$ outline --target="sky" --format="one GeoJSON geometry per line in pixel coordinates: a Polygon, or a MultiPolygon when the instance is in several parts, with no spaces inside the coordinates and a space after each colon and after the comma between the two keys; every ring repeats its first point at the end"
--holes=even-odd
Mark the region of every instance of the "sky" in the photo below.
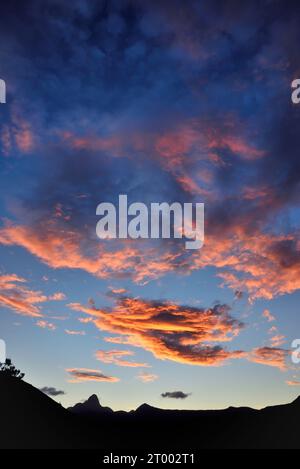
{"type": "Polygon", "coordinates": [[[25,379],[39,388],[49,387],[52,397],[67,407],[97,393],[102,404],[117,409],[132,410],[144,402],[162,408],[206,409],[245,405],[257,408],[292,401],[300,392],[300,367],[291,361],[291,342],[300,336],[299,301],[300,297],[299,208],[300,157],[299,150],[300,107],[291,102],[291,82],[300,76],[300,63],[298,51],[300,6],[297,2],[270,1],[157,1],[29,0],[25,2],[11,1],[0,6],[0,76],[7,86],[7,104],[0,104],[0,338],[6,342],[8,356],[26,375],[25,379]],[[205,243],[200,250],[187,250],[183,239],[99,239],[96,235],[96,206],[103,201],[117,204],[119,194],[127,194],[129,202],[205,203],[205,243]]]}

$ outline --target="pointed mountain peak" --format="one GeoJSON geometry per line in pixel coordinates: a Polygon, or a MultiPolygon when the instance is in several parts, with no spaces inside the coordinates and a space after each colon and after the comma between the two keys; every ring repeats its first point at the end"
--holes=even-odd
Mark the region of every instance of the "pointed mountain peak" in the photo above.
{"type": "Polygon", "coordinates": [[[97,395],[93,394],[88,399],[83,402],[75,404],[73,407],[69,407],[68,409],[73,412],[77,413],[88,414],[96,414],[111,413],[114,411],[110,408],[101,406],[97,395]]]}
{"type": "Polygon", "coordinates": [[[82,403],[82,407],[90,411],[98,411],[100,408],[101,410],[101,405],[97,396],[98,395],[93,394],[84,402],[82,403]]]}
{"type": "Polygon", "coordinates": [[[92,395],[84,402],[92,405],[100,406],[100,403],[97,395],[95,394],[92,395]]]}
{"type": "Polygon", "coordinates": [[[136,412],[140,412],[144,413],[153,411],[155,408],[145,403],[143,403],[143,404],[139,406],[136,410],[136,412]]]}

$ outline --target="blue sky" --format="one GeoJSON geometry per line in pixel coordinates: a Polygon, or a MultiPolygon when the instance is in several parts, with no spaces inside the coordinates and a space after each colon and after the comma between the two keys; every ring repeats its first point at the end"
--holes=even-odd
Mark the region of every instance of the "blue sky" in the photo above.
{"type": "Polygon", "coordinates": [[[290,401],[299,393],[300,373],[290,360],[291,341],[297,337],[300,278],[299,236],[299,177],[298,132],[300,107],[291,103],[291,82],[300,74],[300,65],[295,46],[299,41],[299,6],[276,1],[242,3],[231,0],[221,6],[215,1],[75,1],[70,4],[56,0],[28,1],[24,6],[14,0],[0,9],[0,76],[7,84],[7,104],[0,104],[0,172],[1,186],[0,219],[0,337],[6,341],[9,356],[26,374],[26,379],[38,387],[52,386],[66,393],[56,398],[67,406],[94,393],[114,409],[132,409],[144,402],[160,407],[219,408],[231,405],[261,406],[290,401]],[[205,246],[199,251],[186,251],[183,240],[99,240],[96,236],[96,206],[101,202],[115,202],[120,194],[127,194],[129,202],[205,202],[205,246]],[[180,390],[191,394],[184,400],[162,398],[160,393],[180,390]]]}

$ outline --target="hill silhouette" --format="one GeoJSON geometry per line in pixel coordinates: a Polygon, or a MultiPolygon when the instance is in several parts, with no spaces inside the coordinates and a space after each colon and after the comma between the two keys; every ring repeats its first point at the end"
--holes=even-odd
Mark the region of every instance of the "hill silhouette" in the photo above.
{"type": "Polygon", "coordinates": [[[93,393],[86,401],[82,403],[78,403],[67,409],[69,410],[74,414],[92,417],[99,418],[97,417],[109,414],[111,415],[114,411],[110,408],[101,406],[98,397],[94,394],[93,393]]]}
{"type": "Polygon", "coordinates": [[[59,404],[43,393],[29,384],[19,379],[0,373],[0,392],[1,414],[0,448],[67,448],[86,447],[85,442],[82,442],[81,432],[85,427],[84,422],[78,422],[75,416],[70,413],[59,404]]]}
{"type": "Polygon", "coordinates": [[[0,374],[1,429],[0,448],[88,448],[112,450],[119,449],[171,450],[175,448],[179,451],[195,448],[299,448],[298,425],[300,417],[300,397],[291,403],[258,410],[245,407],[239,408],[232,407],[222,410],[166,410],[152,407],[145,403],[134,411],[128,412],[120,411],[114,412],[111,408],[101,406],[96,395],[91,396],[87,401],[66,409],[26,382],[0,374]]]}

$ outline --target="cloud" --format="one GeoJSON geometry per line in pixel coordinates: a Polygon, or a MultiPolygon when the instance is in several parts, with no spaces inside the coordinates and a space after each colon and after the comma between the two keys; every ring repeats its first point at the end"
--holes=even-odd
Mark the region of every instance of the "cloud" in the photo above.
{"type": "Polygon", "coordinates": [[[128,291],[124,288],[116,288],[110,287],[110,293],[113,294],[119,295],[124,294],[128,293],[126,292],[128,291]]]}
{"type": "Polygon", "coordinates": [[[31,122],[27,119],[23,118],[21,113],[19,109],[13,105],[11,115],[11,125],[4,125],[0,134],[0,139],[2,143],[3,147],[3,152],[5,156],[12,156],[14,151],[15,152],[26,154],[31,152],[34,148],[35,144],[35,136],[32,127],[31,122]]]}
{"type": "Polygon", "coordinates": [[[263,317],[267,319],[268,323],[269,322],[275,321],[275,318],[268,309],[265,309],[262,314],[263,317]]]}
{"type": "MultiPolygon", "coordinates": [[[[134,36],[127,37],[128,27],[113,32],[109,23],[110,14],[103,16],[102,6],[55,5],[58,12],[43,15],[40,8],[31,2],[19,15],[33,25],[38,46],[33,53],[39,56],[41,46],[47,58],[47,68],[31,60],[32,40],[23,24],[6,9],[1,17],[1,43],[5,44],[5,54],[15,60],[6,64],[11,87],[23,96],[22,107],[10,111],[1,134],[5,154],[14,156],[16,148],[34,169],[28,182],[23,179],[23,164],[14,166],[14,180],[21,180],[17,213],[11,213],[16,224],[5,224],[0,233],[0,242],[7,246],[21,246],[50,267],[57,268],[81,269],[99,278],[130,278],[137,282],[144,282],[174,272],[184,274],[213,265],[226,287],[248,292],[252,301],[261,298],[268,299],[300,289],[299,277],[298,230],[288,223],[283,231],[281,221],[299,202],[299,159],[296,151],[298,138],[294,131],[300,117],[291,111],[286,97],[287,77],[298,68],[296,55],[291,44],[299,43],[299,33],[294,8],[287,8],[278,22],[270,21],[270,5],[256,2],[254,7],[229,7],[219,15],[217,2],[210,2],[200,11],[193,2],[177,10],[168,1],[150,6],[139,4],[134,36]],[[207,203],[207,241],[201,253],[184,253],[178,243],[165,243],[162,251],[157,245],[140,249],[136,243],[115,243],[112,250],[100,246],[93,237],[95,208],[99,200],[99,183],[103,200],[111,200],[125,188],[135,200],[174,199],[192,200],[196,196],[207,203]],[[87,42],[85,33],[95,17],[101,17],[101,25],[87,42]],[[18,70],[26,71],[29,77],[39,76],[45,87],[37,92],[33,79],[24,80],[18,70]],[[90,77],[82,89],[82,71],[78,65],[83,56],[90,77]],[[217,58],[220,79],[211,80],[212,62],[217,58]],[[6,17],[10,17],[10,30],[19,31],[19,35],[11,41],[5,25],[6,17]],[[62,43],[70,60],[66,62],[57,51],[62,43]],[[53,77],[48,70],[55,70],[58,87],[53,87],[53,77]],[[111,80],[107,80],[102,70],[111,69],[111,80]],[[119,47],[120,36],[128,46],[119,47]],[[269,41],[262,40],[262,27],[269,41]],[[216,37],[215,28],[225,33],[216,37]],[[145,180],[155,180],[156,184],[145,184],[145,180]],[[258,102],[257,109],[253,113],[253,102],[258,102]],[[283,30],[286,40],[279,42],[283,30]],[[132,191],[131,180],[137,181],[132,191]],[[153,39],[159,45],[153,49],[153,39]],[[249,48],[249,37],[254,47],[249,48]],[[59,25],[55,14],[61,18],[59,25]]],[[[108,8],[124,26],[129,18],[113,4],[108,8]]]]}
{"type": "Polygon", "coordinates": [[[286,359],[290,351],[281,348],[275,347],[262,347],[260,348],[255,348],[248,356],[248,360],[257,363],[278,368],[283,372],[286,368],[286,359]]]}
{"type": "Polygon", "coordinates": [[[244,296],[244,292],[237,290],[236,290],[234,294],[235,299],[237,300],[241,300],[244,296]]]}
{"type": "Polygon", "coordinates": [[[159,376],[155,374],[146,372],[140,372],[136,377],[136,378],[144,383],[147,383],[155,381],[159,378],[159,376]]]}
{"type": "Polygon", "coordinates": [[[41,291],[33,290],[27,287],[25,279],[14,274],[8,275],[0,275],[0,304],[4,307],[8,308],[19,314],[32,317],[41,317],[43,316],[40,304],[50,301],[60,300],[62,294],[60,293],[48,296],[44,295],[41,291]]]}
{"type": "Polygon", "coordinates": [[[134,352],[133,352],[129,350],[111,350],[107,351],[99,350],[96,352],[96,356],[97,360],[101,361],[104,363],[111,363],[119,366],[128,367],[147,367],[151,366],[146,363],[135,362],[131,361],[125,360],[121,357],[125,357],[134,355],[134,352]]]}
{"type": "Polygon", "coordinates": [[[287,380],[286,383],[287,385],[292,386],[300,386],[300,381],[292,380],[287,380]]]}
{"type": "Polygon", "coordinates": [[[97,370],[82,368],[69,368],[65,370],[70,374],[71,379],[69,379],[69,382],[74,383],[89,381],[102,382],[118,382],[119,378],[106,375],[101,372],[102,371],[97,370]]]}
{"type": "MultiPolygon", "coordinates": [[[[104,337],[104,341],[110,343],[122,345],[131,345],[135,346],[135,344],[134,340],[129,337],[121,336],[113,336],[111,337],[104,337]]],[[[93,322],[95,321],[93,318],[93,322]]]]}
{"type": "Polygon", "coordinates": [[[65,395],[65,391],[56,389],[55,387],[49,387],[45,386],[45,387],[40,388],[40,391],[49,396],[56,397],[56,396],[65,395]]]}
{"type": "Polygon", "coordinates": [[[78,318],[78,321],[84,324],[91,322],[93,322],[93,319],[88,317],[83,317],[85,318],[78,318]]]}
{"type": "Polygon", "coordinates": [[[85,331],[79,331],[67,329],[65,329],[65,333],[69,335],[78,335],[82,336],[86,334],[85,331]]]}
{"type": "MultiPolygon", "coordinates": [[[[157,358],[164,360],[166,359],[186,364],[207,366],[220,364],[229,359],[242,357],[245,353],[239,350],[230,351],[216,343],[222,343],[229,342],[240,333],[243,324],[229,315],[229,306],[218,304],[209,309],[182,306],[169,302],[161,302],[121,296],[115,300],[115,306],[111,309],[100,309],[83,306],[77,303],[69,305],[72,310],[83,312],[94,318],[94,324],[102,331],[106,331],[119,335],[114,339],[105,339],[110,342],[124,343],[143,348],[149,351],[157,358]]],[[[111,357],[107,354],[102,356],[106,359],[111,357]]]]}
{"type": "Polygon", "coordinates": [[[70,318],[69,317],[68,315],[62,316],[56,315],[50,316],[51,318],[52,319],[62,321],[64,321],[70,318]]]}
{"type": "Polygon", "coordinates": [[[153,248],[137,246],[131,241],[118,242],[118,247],[110,250],[98,241],[93,243],[92,255],[86,255],[84,245],[89,242],[80,231],[63,230],[51,223],[44,224],[35,228],[27,226],[8,225],[0,230],[0,244],[22,246],[50,267],[55,268],[81,269],[97,277],[105,279],[113,277],[117,278],[130,277],[139,282],[160,276],[168,272],[181,253],[161,252],[159,257],[153,248]]]}
{"type": "Polygon", "coordinates": [[[278,347],[282,345],[286,340],[286,337],[283,335],[278,334],[272,337],[271,337],[270,341],[273,347],[278,347]]]}
{"type": "Polygon", "coordinates": [[[223,241],[213,240],[208,238],[207,245],[202,250],[202,257],[198,264],[199,268],[205,265],[214,265],[219,269],[218,276],[224,280],[223,284],[235,290],[240,289],[248,292],[251,301],[261,298],[269,300],[276,296],[291,293],[300,288],[300,266],[299,257],[297,253],[296,240],[297,234],[276,236],[258,233],[254,236],[243,232],[241,228],[235,227],[240,233],[231,239],[224,237],[223,241]],[[229,257],[228,252],[233,252],[229,257]]]}
{"type": "Polygon", "coordinates": [[[61,301],[65,299],[66,299],[66,295],[65,294],[61,292],[58,292],[48,297],[48,300],[57,301],[61,301]]]}
{"type": "Polygon", "coordinates": [[[166,392],[161,394],[161,397],[166,398],[181,399],[185,399],[191,394],[189,393],[185,393],[181,391],[175,391],[173,392],[166,392]]]}
{"type": "Polygon", "coordinates": [[[12,245],[22,246],[49,266],[55,268],[81,269],[97,277],[105,279],[126,277],[140,283],[159,278],[171,272],[185,274],[210,266],[217,268],[217,276],[223,280],[223,285],[231,288],[235,291],[247,291],[251,301],[261,298],[268,299],[295,291],[300,288],[300,260],[296,241],[297,233],[286,235],[272,235],[254,231],[252,235],[248,226],[243,227],[244,219],[237,220],[237,225],[230,225],[218,234],[209,231],[218,224],[218,218],[207,220],[208,230],[204,247],[201,250],[201,257],[197,251],[192,253],[185,250],[182,244],[166,240],[162,243],[156,243],[155,249],[151,242],[145,242],[142,249],[141,244],[132,240],[120,240],[110,245],[91,240],[78,230],[63,229],[51,222],[43,222],[43,226],[33,227],[8,224],[0,230],[0,243],[7,246],[12,245]],[[89,245],[89,253],[85,249],[89,245]]]}
{"type": "Polygon", "coordinates": [[[56,326],[54,324],[44,320],[40,320],[36,322],[36,325],[41,328],[46,329],[53,331],[56,330],[56,326]]]}

